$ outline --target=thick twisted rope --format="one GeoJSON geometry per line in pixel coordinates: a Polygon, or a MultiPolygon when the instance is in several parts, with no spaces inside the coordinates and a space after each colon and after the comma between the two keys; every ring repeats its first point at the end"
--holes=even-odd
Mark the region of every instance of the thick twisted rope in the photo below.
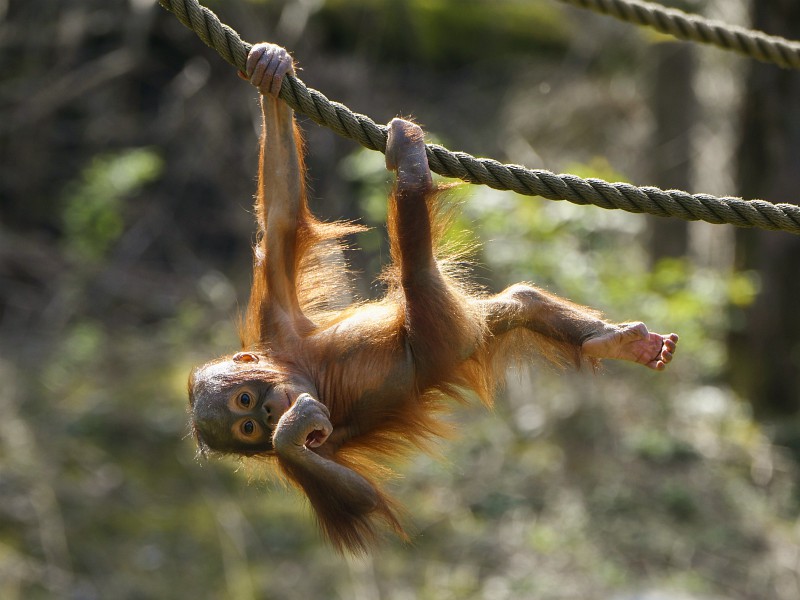
{"type": "Polygon", "coordinates": [[[658,4],[636,0],[558,0],[564,3],[595,11],[615,17],[621,20],[650,27],[658,31],[683,40],[698,42],[737,52],[763,62],[773,63],[785,68],[800,69],[800,43],[712,20],[707,19],[675,9],[667,8],[658,4]]]}
{"type": "MultiPolygon", "coordinates": [[[[800,207],[790,204],[775,204],[760,200],[746,201],[740,198],[692,194],[677,190],[663,190],[653,187],[637,187],[624,183],[611,183],[597,179],[584,179],[568,174],[555,174],[546,170],[530,169],[517,165],[506,165],[492,159],[476,158],[463,152],[452,152],[441,146],[428,144],[427,151],[431,169],[444,176],[458,178],[471,183],[480,183],[499,190],[511,190],[524,195],[534,195],[553,200],[563,200],[582,205],[591,204],[606,208],[722,224],[786,231],[800,235],[800,207]]],[[[298,78],[287,75],[279,95],[289,106],[320,124],[370,149],[386,152],[387,128],[337,102],[332,102],[319,92],[309,88],[298,78]]],[[[251,44],[244,42],[234,30],[222,24],[214,13],[194,0],[158,0],[163,7],[173,12],[182,23],[191,29],[208,45],[239,70],[243,72],[251,44]]]]}

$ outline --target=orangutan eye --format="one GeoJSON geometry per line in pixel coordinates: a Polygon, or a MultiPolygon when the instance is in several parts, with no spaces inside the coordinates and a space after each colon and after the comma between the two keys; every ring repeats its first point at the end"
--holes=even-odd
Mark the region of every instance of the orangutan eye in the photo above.
{"type": "Polygon", "coordinates": [[[244,435],[248,436],[252,436],[255,431],[255,424],[251,419],[246,421],[241,424],[241,429],[244,435]]]}
{"type": "Polygon", "coordinates": [[[241,406],[245,408],[249,408],[251,404],[252,400],[252,398],[250,394],[246,392],[245,392],[240,395],[239,400],[241,406]]]}

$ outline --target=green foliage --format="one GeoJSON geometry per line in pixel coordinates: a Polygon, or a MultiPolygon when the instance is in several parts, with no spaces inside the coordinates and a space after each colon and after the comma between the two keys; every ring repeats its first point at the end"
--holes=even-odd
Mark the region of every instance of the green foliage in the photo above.
{"type": "Polygon", "coordinates": [[[125,198],[135,194],[147,184],[157,179],[162,171],[162,160],[154,150],[149,148],[137,148],[114,153],[96,156],[75,181],[67,186],[64,197],[63,220],[66,246],[82,258],[95,261],[101,259],[108,249],[121,234],[124,226],[123,203],[125,198]]]}
{"type": "MultiPolygon", "coordinates": [[[[382,154],[362,148],[357,148],[340,163],[338,171],[343,178],[349,181],[356,191],[359,211],[363,222],[371,228],[357,236],[357,246],[368,259],[367,277],[374,278],[388,260],[388,242],[385,225],[387,216],[387,196],[391,188],[391,177],[385,167],[385,160],[382,154]]],[[[451,226],[446,232],[442,242],[446,251],[460,254],[465,251],[469,254],[470,249],[475,246],[478,237],[471,231],[469,222],[459,208],[468,196],[469,187],[461,186],[448,191],[444,203],[444,210],[455,209],[452,213],[447,215],[451,220],[451,226]]],[[[435,135],[428,135],[426,141],[436,143],[435,135]]],[[[441,182],[445,180],[434,175],[435,180],[441,182]]]]}
{"type": "Polygon", "coordinates": [[[695,452],[686,442],[679,439],[662,430],[646,428],[632,434],[629,441],[632,451],[642,458],[657,464],[673,464],[690,460],[697,457],[695,452]]]}
{"type": "MultiPolygon", "coordinates": [[[[642,320],[657,331],[677,331],[682,335],[681,357],[705,377],[712,378],[721,373],[725,363],[725,336],[729,326],[730,308],[745,306],[752,302],[758,289],[758,281],[753,272],[724,273],[696,265],[687,257],[677,259],[667,258],[650,265],[642,216],[592,207],[582,207],[476,188],[467,202],[465,212],[474,221],[471,225],[484,242],[484,261],[497,276],[499,285],[529,279],[581,303],[606,309],[612,320],[642,320]]],[[[581,169],[576,167],[569,170],[613,181],[625,179],[599,159],[581,169]]]]}
{"type": "Polygon", "coordinates": [[[385,167],[385,160],[383,154],[359,147],[341,162],[338,171],[343,178],[353,183],[357,190],[359,212],[363,217],[364,222],[370,226],[376,226],[385,223],[387,212],[387,196],[390,178],[385,167]]]}
{"type": "MultiPolygon", "coordinates": [[[[455,243],[475,240],[483,244],[482,261],[495,278],[489,288],[497,289],[516,281],[527,280],[567,296],[577,302],[606,309],[612,320],[642,320],[657,331],[675,331],[681,333],[681,355],[685,368],[695,370],[703,379],[712,380],[722,372],[726,362],[725,336],[730,326],[731,310],[751,304],[758,291],[758,277],[751,271],[724,273],[694,264],[690,258],[664,258],[651,265],[645,235],[645,223],[642,216],[561,202],[554,202],[461,184],[449,191],[447,201],[464,205],[456,214],[447,238],[455,243]]],[[[389,185],[382,155],[361,148],[354,151],[340,166],[340,173],[358,189],[359,209],[367,224],[374,228],[359,238],[360,247],[380,260],[386,257],[385,250],[374,255],[385,243],[382,227],[386,217],[386,195],[389,185]]],[[[605,158],[596,157],[586,164],[571,164],[569,171],[585,178],[595,177],[610,181],[625,181],[624,175],[615,170],[605,158]]],[[[371,273],[377,272],[379,264],[373,264],[371,273]]]]}
{"type": "Polygon", "coordinates": [[[580,163],[572,162],[567,165],[566,171],[569,173],[585,179],[594,178],[601,179],[610,182],[628,182],[627,178],[613,167],[606,157],[600,156],[593,156],[586,164],[580,163]]]}
{"type": "Polygon", "coordinates": [[[486,59],[488,55],[499,61],[509,54],[520,53],[529,53],[532,49],[563,48],[568,37],[565,22],[561,19],[557,8],[552,5],[519,1],[470,0],[466,1],[442,0],[415,0],[408,3],[416,37],[420,43],[420,51],[425,59],[437,63],[459,57],[466,62],[486,59]],[[486,19],[488,6],[491,6],[491,19],[486,19]],[[441,35],[441,31],[448,31],[450,35],[441,35]]]}
{"type": "MultiPolygon", "coordinates": [[[[415,456],[389,486],[406,506],[413,544],[388,540],[365,561],[338,557],[321,543],[305,502],[256,467],[231,460],[198,460],[187,426],[186,378],[192,366],[236,347],[235,316],[247,296],[247,278],[233,275],[249,268],[247,215],[252,175],[230,167],[252,150],[252,92],[231,80],[230,68],[202,50],[190,57],[180,35],[158,35],[132,6],[102,1],[58,4],[36,0],[7,12],[16,50],[1,76],[9,91],[40,90],[9,113],[24,118],[2,128],[7,157],[1,204],[4,230],[26,240],[20,251],[5,242],[0,268],[0,598],[418,598],[422,599],[679,597],[796,600],[797,469],[720,377],[731,315],[752,302],[761,285],[756,274],[716,272],[685,259],[652,261],[647,245],[648,218],[460,185],[447,196],[462,205],[447,240],[482,240],[480,283],[493,290],[526,279],[584,303],[603,307],[612,319],[640,318],[659,331],[675,329],[682,337],[679,355],[664,375],[613,363],[599,372],[558,373],[525,364],[491,412],[461,407],[452,416],[460,436],[442,443],[440,457],[415,456]],[[170,147],[164,188],[192,191],[176,223],[167,209],[157,218],[151,250],[133,266],[111,254],[149,184],[161,176],[158,150],[148,148],[97,155],[98,131],[113,132],[113,143],[133,148],[149,135],[155,148],[170,147]],[[97,283],[108,267],[123,279],[129,267],[154,286],[169,277],[177,285],[152,304],[97,283]],[[60,189],[67,260],[52,261],[53,205],[48,190],[60,189]],[[158,54],[133,52],[133,69],[103,60],[111,47],[128,47],[132,38],[156,43],[158,54]],[[239,198],[214,213],[192,211],[220,200],[221,189],[239,198]],[[63,57],[52,86],[40,85],[54,52],[63,57]],[[186,75],[199,65],[215,75],[188,90],[186,75]],[[65,189],[62,182],[75,165],[87,165],[65,189]],[[46,222],[34,217],[34,205],[46,205],[46,222]],[[206,223],[197,214],[220,214],[219,222],[206,223]],[[79,93],[57,93],[77,81],[79,93]]],[[[585,177],[626,180],[604,156],[570,165],[571,156],[625,155],[639,141],[651,61],[638,61],[641,34],[612,20],[565,9],[550,1],[250,0],[246,9],[249,40],[268,30],[291,43],[312,79],[320,66],[354,71],[342,79],[367,112],[407,105],[434,127],[466,127],[477,152],[518,134],[552,163],[585,177]],[[440,94],[462,89],[465,112],[456,115],[440,94]],[[621,99],[612,92],[619,82],[632,91],[621,99]],[[538,103],[550,101],[553,111],[541,113],[538,103]],[[551,96],[535,92],[544,81],[551,96]],[[372,87],[379,68],[380,94],[372,87]],[[554,128],[539,126],[553,115],[554,128]]],[[[384,224],[389,177],[380,154],[359,149],[340,165],[361,217],[376,228],[356,242],[365,250],[369,277],[386,258],[384,224]]],[[[244,26],[233,3],[213,0],[208,4],[244,26]]],[[[322,172],[333,153],[310,145],[322,172]]]]}
{"type": "Polygon", "coordinates": [[[390,60],[413,61],[422,64],[439,66],[480,62],[489,59],[499,63],[511,56],[564,50],[569,38],[569,31],[556,6],[550,4],[513,0],[368,0],[328,0],[316,18],[323,23],[332,43],[344,49],[358,48],[369,45],[372,56],[390,60]]]}

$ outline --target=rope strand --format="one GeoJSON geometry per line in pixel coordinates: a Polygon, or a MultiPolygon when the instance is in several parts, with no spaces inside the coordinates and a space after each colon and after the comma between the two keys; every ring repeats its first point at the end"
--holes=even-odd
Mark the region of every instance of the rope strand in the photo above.
{"type": "MultiPolygon", "coordinates": [[[[745,200],[733,197],[720,198],[704,194],[691,194],[678,190],[663,190],[653,187],[637,187],[624,183],[611,183],[598,179],[584,179],[568,174],[555,174],[547,170],[529,169],[519,165],[506,165],[491,159],[474,157],[462,152],[452,152],[439,145],[427,144],[427,152],[431,169],[444,176],[481,184],[500,190],[510,190],[520,194],[540,196],[552,200],[564,200],[581,205],[591,204],[604,208],[708,222],[783,231],[800,234],[800,207],[792,204],[774,204],[761,200],[745,200]]],[[[286,75],[279,96],[292,108],[340,135],[355,140],[366,148],[386,152],[387,128],[337,102],[332,102],[321,93],[308,87],[296,76],[286,75]]],[[[246,57],[251,47],[231,28],[222,24],[213,12],[199,4],[198,0],[159,0],[160,4],[196,33],[202,41],[218,52],[224,59],[241,71],[245,70],[246,57]]]]}
{"type": "Polygon", "coordinates": [[[773,63],[784,68],[800,69],[800,43],[778,37],[686,13],[677,9],[666,8],[658,4],[636,0],[559,0],[560,2],[612,16],[623,21],[650,27],[662,33],[668,34],[679,39],[712,45],[742,54],[763,62],[773,63]]]}

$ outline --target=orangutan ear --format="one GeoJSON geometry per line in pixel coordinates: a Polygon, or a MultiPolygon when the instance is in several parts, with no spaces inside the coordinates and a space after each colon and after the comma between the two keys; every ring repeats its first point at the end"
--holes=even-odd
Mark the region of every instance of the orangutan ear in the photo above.
{"type": "Polygon", "coordinates": [[[249,352],[237,352],[232,358],[233,361],[239,363],[245,363],[258,362],[259,358],[256,354],[249,352]]]}

